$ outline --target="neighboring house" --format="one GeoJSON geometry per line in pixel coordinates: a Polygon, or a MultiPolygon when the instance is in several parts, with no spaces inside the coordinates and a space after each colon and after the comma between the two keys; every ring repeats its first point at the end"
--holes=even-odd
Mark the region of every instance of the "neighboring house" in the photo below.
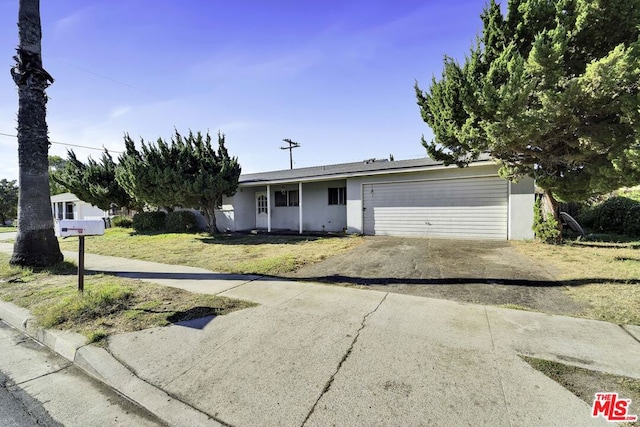
{"type": "Polygon", "coordinates": [[[511,183],[499,177],[497,164],[488,159],[474,162],[468,167],[447,166],[427,158],[395,161],[371,159],[361,162],[294,169],[241,175],[237,192],[233,197],[224,197],[222,207],[217,216],[217,223],[220,230],[236,231],[258,229],[268,230],[325,231],[383,235],[496,239],[524,239],[533,238],[531,227],[533,222],[534,182],[529,178],[523,178],[517,183],[511,183]]]}
{"type": "Polygon", "coordinates": [[[72,193],[64,193],[51,196],[52,211],[54,219],[100,219],[108,216],[108,212],[103,210],[88,203],[84,202],[79,199],[72,193]]]}

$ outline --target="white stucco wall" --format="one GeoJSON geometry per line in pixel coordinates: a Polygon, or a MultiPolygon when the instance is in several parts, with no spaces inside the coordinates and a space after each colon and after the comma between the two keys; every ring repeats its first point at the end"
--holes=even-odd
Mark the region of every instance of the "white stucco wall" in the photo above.
{"type": "Polygon", "coordinates": [[[509,212],[508,235],[509,240],[513,240],[534,239],[534,234],[532,228],[533,222],[534,188],[534,179],[527,177],[521,179],[516,183],[509,183],[509,212]]]}
{"type": "MultiPolygon", "coordinates": [[[[347,215],[345,205],[328,205],[328,188],[346,187],[346,180],[335,180],[335,181],[303,183],[302,192],[303,230],[308,231],[343,231],[347,225],[347,215]]],[[[223,199],[224,209],[225,222],[230,230],[236,231],[254,229],[256,225],[256,206],[255,196],[256,192],[266,192],[266,186],[257,186],[255,187],[241,187],[232,198],[223,199]]],[[[298,184],[270,185],[270,197],[271,225],[272,229],[299,230],[299,206],[275,206],[275,193],[283,190],[288,191],[299,190],[298,184]]]]}
{"type": "Polygon", "coordinates": [[[250,230],[255,228],[256,219],[255,192],[266,191],[266,186],[262,186],[260,187],[247,187],[239,188],[234,196],[229,199],[229,203],[232,207],[235,227],[234,231],[246,230],[250,230]]]}
{"type": "Polygon", "coordinates": [[[74,213],[76,215],[76,219],[92,219],[103,218],[108,216],[106,212],[94,206],[82,201],[77,201],[79,202],[75,202],[74,213]]]}
{"type": "Polygon", "coordinates": [[[328,188],[335,188],[346,187],[346,180],[338,180],[332,181],[303,184],[303,229],[310,231],[328,231],[339,232],[343,230],[347,227],[347,213],[345,205],[328,205],[328,188]]]}
{"type": "MultiPolygon", "coordinates": [[[[330,231],[341,231],[346,228],[348,233],[362,233],[363,225],[363,217],[362,188],[363,184],[406,181],[447,179],[450,178],[467,178],[485,176],[497,176],[497,165],[486,165],[461,168],[454,166],[422,172],[416,172],[385,174],[331,181],[303,183],[302,196],[303,220],[303,231],[319,231],[323,230],[330,231]],[[347,205],[328,206],[328,187],[347,187],[347,205]]],[[[531,228],[533,221],[533,180],[524,177],[517,183],[509,183],[508,218],[508,239],[528,239],[534,237],[531,228]]],[[[256,203],[255,198],[256,192],[266,192],[266,186],[241,187],[233,198],[223,199],[224,209],[218,218],[230,231],[249,230],[255,228],[256,203]]],[[[299,207],[275,207],[275,193],[283,190],[298,190],[298,184],[278,185],[270,185],[271,217],[271,229],[282,229],[299,230],[299,207]]]]}
{"type": "MultiPolygon", "coordinates": [[[[346,226],[346,209],[344,205],[328,205],[328,188],[341,187],[347,186],[345,180],[303,183],[302,188],[303,231],[342,231],[346,226]]],[[[285,185],[270,185],[271,219],[271,229],[299,230],[299,206],[275,206],[275,192],[288,191],[295,191],[299,190],[298,184],[289,184],[285,185]]],[[[236,219],[237,230],[255,228],[255,191],[266,191],[266,187],[246,187],[242,191],[248,193],[254,192],[252,198],[244,201],[245,206],[250,207],[251,219],[247,215],[241,229],[238,219],[236,219]]],[[[239,210],[239,204],[235,203],[236,217],[239,210]]]]}

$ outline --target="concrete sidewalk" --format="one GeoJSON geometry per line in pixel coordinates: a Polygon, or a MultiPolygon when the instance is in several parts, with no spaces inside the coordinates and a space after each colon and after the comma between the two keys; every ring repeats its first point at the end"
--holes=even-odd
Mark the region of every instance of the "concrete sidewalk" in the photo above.
{"type": "MultiPolygon", "coordinates": [[[[590,418],[590,406],[521,360],[519,353],[640,379],[640,328],[602,322],[343,287],[241,276],[220,275],[200,269],[108,257],[87,255],[85,262],[88,269],[115,273],[169,286],[254,301],[262,305],[202,321],[113,336],[108,341],[108,353],[91,346],[79,347],[75,362],[140,404],[140,386],[168,396],[175,406],[169,410],[149,408],[172,425],[184,425],[189,413],[195,417],[188,425],[224,424],[241,426],[360,425],[483,425],[500,426],[605,425],[603,420],[590,418]]],[[[7,251],[10,245],[0,243],[0,250],[7,251]]]]}

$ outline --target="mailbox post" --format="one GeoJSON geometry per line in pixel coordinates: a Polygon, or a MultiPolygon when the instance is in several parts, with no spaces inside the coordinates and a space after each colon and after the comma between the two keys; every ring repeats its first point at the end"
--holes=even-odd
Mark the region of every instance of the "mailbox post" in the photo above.
{"type": "Polygon", "coordinates": [[[65,238],[69,237],[78,236],[79,240],[78,255],[78,291],[83,294],[84,288],[84,262],[85,240],[85,236],[100,235],[104,235],[105,223],[103,220],[56,220],[55,225],[55,232],[56,236],[65,238]]]}

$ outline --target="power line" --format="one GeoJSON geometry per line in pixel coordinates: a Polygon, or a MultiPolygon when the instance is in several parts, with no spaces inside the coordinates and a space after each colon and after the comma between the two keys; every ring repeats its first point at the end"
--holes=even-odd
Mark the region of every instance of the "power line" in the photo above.
{"type": "MultiPolygon", "coordinates": [[[[107,148],[99,148],[68,143],[59,142],[53,141],[48,141],[52,144],[67,146],[86,149],[101,151],[103,151],[107,148]]],[[[0,132],[0,135],[10,137],[17,138],[17,135],[14,135],[0,132]]],[[[108,150],[110,153],[123,154],[120,151],[108,150]]]]}
{"type": "Polygon", "coordinates": [[[92,71],[70,63],[65,63],[72,67],[85,72],[99,77],[113,82],[129,88],[137,90],[148,94],[153,96],[157,96],[155,94],[150,92],[146,90],[132,85],[118,80],[96,72],[92,71]]]}

